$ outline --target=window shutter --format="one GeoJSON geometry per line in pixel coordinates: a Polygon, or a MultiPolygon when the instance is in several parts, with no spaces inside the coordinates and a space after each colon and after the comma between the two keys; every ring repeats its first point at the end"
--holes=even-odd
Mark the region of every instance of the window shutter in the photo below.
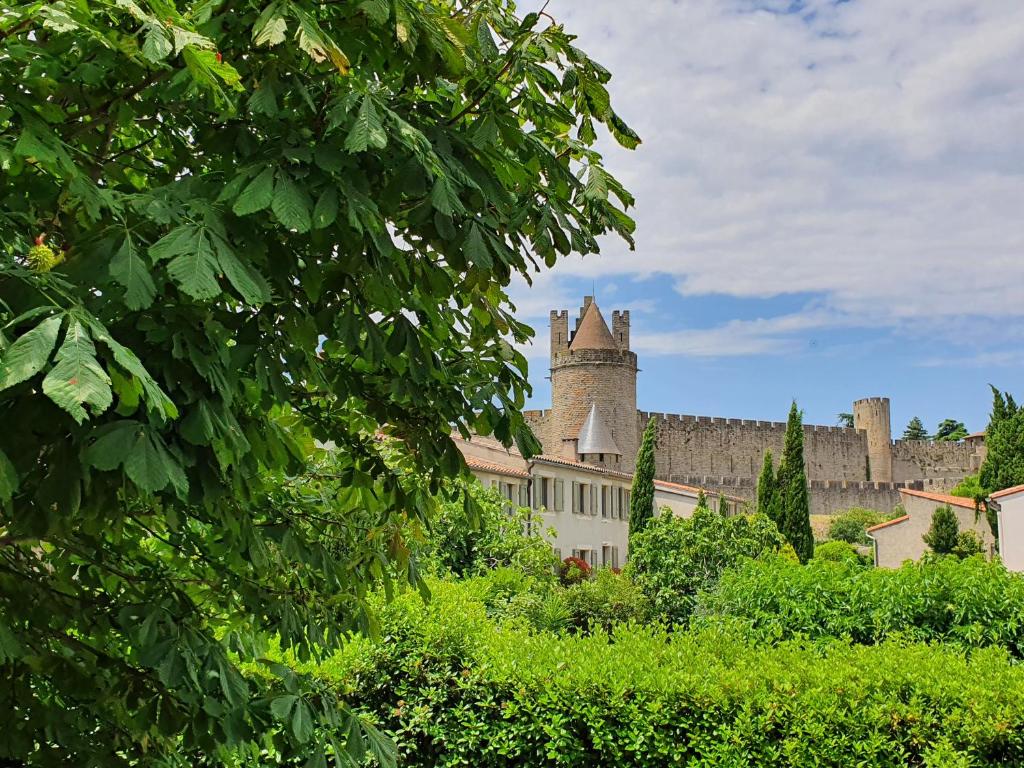
{"type": "Polygon", "coordinates": [[[571,489],[570,510],[573,514],[578,512],[578,483],[575,481],[571,481],[571,489]]]}
{"type": "Polygon", "coordinates": [[[560,479],[555,479],[554,496],[554,503],[555,511],[560,512],[564,510],[564,481],[560,479]]]}
{"type": "Polygon", "coordinates": [[[534,477],[532,485],[532,508],[539,511],[541,503],[541,487],[543,480],[539,477],[534,477]]]}
{"type": "Polygon", "coordinates": [[[529,507],[528,490],[528,486],[524,483],[520,483],[518,487],[519,505],[522,507],[529,507]]]}
{"type": "Polygon", "coordinates": [[[594,484],[590,484],[590,495],[591,505],[590,514],[596,516],[597,513],[598,499],[597,486],[594,484]]]}

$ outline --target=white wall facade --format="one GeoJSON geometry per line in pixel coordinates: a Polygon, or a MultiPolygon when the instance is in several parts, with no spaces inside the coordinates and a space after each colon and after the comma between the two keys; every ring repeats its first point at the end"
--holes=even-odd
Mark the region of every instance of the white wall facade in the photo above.
{"type": "MultiPolygon", "coordinates": [[[[532,521],[544,532],[560,559],[572,556],[580,557],[595,567],[621,567],[627,558],[632,475],[560,457],[542,456],[527,460],[492,440],[475,438],[471,441],[455,440],[473,473],[485,487],[495,489],[512,504],[529,508],[538,516],[532,521]]],[[[699,489],[673,483],[655,481],[654,513],[666,507],[677,517],[690,517],[697,505],[699,489]]],[[[717,506],[719,499],[715,494],[709,494],[709,504],[717,506]]],[[[739,499],[730,499],[731,509],[739,504],[739,499]]]]}
{"type": "Polygon", "coordinates": [[[999,552],[1006,569],[1017,572],[1024,572],[1024,485],[994,494],[991,500],[998,505],[999,552]]]}

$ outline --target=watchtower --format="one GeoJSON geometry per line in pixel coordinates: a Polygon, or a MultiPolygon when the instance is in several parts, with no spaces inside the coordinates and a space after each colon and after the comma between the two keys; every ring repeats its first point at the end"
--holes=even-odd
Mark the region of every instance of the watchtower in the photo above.
{"type": "Polygon", "coordinates": [[[551,311],[551,370],[552,402],[548,433],[557,444],[544,446],[546,451],[613,469],[629,472],[633,471],[638,446],[636,392],[637,356],[629,348],[629,311],[614,312],[612,330],[608,326],[592,296],[586,296],[570,334],[567,311],[551,311]]]}
{"type": "Polygon", "coordinates": [[[868,479],[874,481],[893,482],[893,452],[891,434],[890,403],[889,398],[873,397],[855,401],[853,405],[854,427],[867,433],[868,456],[868,479]]]}

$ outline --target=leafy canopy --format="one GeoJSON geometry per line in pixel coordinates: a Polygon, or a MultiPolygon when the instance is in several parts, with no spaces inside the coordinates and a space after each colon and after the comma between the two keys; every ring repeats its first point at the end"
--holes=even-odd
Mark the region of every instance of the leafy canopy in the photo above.
{"type": "Polygon", "coordinates": [[[405,523],[427,518],[442,480],[463,468],[449,431],[489,433],[529,454],[538,446],[518,413],[527,392],[525,360],[514,349],[531,331],[513,319],[504,286],[565,254],[594,252],[602,232],[631,238],[630,197],[592,151],[599,123],[627,148],[639,141],[610,107],[607,71],[587,57],[550,15],[517,17],[511,4],[408,0],[314,3],[304,0],[94,0],[87,2],[7,3],[0,10],[0,539],[0,663],[14,706],[0,740],[0,755],[30,762],[191,763],[250,750],[314,765],[381,746],[327,694],[281,663],[252,672],[269,637],[301,656],[319,654],[340,631],[371,621],[360,605],[368,584],[394,576],[418,582],[405,523]],[[333,457],[318,456],[316,441],[334,446],[333,457]]]}

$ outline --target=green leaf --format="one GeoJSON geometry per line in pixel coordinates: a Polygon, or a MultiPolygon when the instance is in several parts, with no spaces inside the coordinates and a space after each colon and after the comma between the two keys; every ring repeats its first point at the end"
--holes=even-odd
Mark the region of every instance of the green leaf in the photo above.
{"type": "Polygon", "coordinates": [[[434,208],[441,213],[450,216],[456,213],[463,213],[465,210],[461,202],[456,194],[448,177],[442,175],[437,177],[433,186],[431,197],[431,202],[434,208]]]}
{"type": "Polygon", "coordinates": [[[42,390],[51,400],[70,414],[80,424],[90,416],[82,406],[88,405],[93,415],[99,415],[112,404],[112,393],[109,378],[95,357],[95,348],[86,329],[77,318],[72,317],[63,342],[57,352],[55,365],[43,380],[42,390]]]}
{"type": "Polygon", "coordinates": [[[235,214],[241,216],[257,212],[268,207],[273,200],[274,188],[273,182],[275,169],[269,166],[252,181],[246,187],[236,200],[232,208],[235,214]]]}
{"type": "Polygon", "coordinates": [[[168,451],[162,440],[152,431],[147,428],[139,432],[124,461],[125,472],[134,484],[146,493],[154,493],[165,489],[169,484],[173,485],[179,496],[183,496],[187,486],[184,472],[168,451]]]}
{"type": "Polygon", "coordinates": [[[274,213],[283,226],[301,233],[309,230],[311,225],[310,210],[311,205],[308,197],[292,180],[288,175],[281,174],[275,186],[272,207],[274,213]]]}
{"type": "Polygon", "coordinates": [[[214,234],[214,242],[216,249],[218,263],[222,272],[241,297],[249,304],[258,305],[270,300],[270,288],[263,276],[249,265],[240,261],[227,241],[214,234]]]}
{"type": "Polygon", "coordinates": [[[126,289],[124,297],[126,306],[133,310],[145,309],[151,306],[155,297],[156,289],[148,268],[142,258],[142,254],[135,248],[131,235],[127,234],[121,246],[109,263],[110,276],[126,289]]]}
{"type": "Polygon", "coordinates": [[[291,724],[293,733],[296,739],[301,743],[308,741],[312,734],[314,726],[312,718],[312,713],[308,705],[305,701],[301,699],[297,701],[293,711],[291,724]]]}
{"type": "Polygon", "coordinates": [[[287,719],[299,697],[296,695],[283,695],[276,698],[272,701],[270,706],[272,714],[279,720],[283,721],[287,719]]]}
{"type": "Polygon", "coordinates": [[[287,30],[287,23],[284,17],[279,14],[280,5],[276,2],[270,4],[262,13],[253,28],[253,41],[256,46],[266,45],[271,47],[284,42],[287,30]]]}
{"type": "Polygon", "coordinates": [[[387,137],[376,108],[371,97],[368,95],[363,98],[358,114],[345,142],[345,147],[350,153],[363,152],[369,147],[383,149],[387,143],[387,137]]]}
{"type": "MultiPolygon", "coordinates": [[[[211,299],[221,294],[221,289],[217,279],[217,262],[205,230],[200,227],[191,227],[190,237],[177,243],[184,249],[167,264],[167,272],[185,293],[198,300],[211,299]]],[[[161,258],[165,258],[166,249],[160,249],[161,258]]],[[[154,246],[159,246],[163,239],[154,246]]],[[[153,247],[150,252],[153,256],[153,247]]]]}
{"type": "Polygon", "coordinates": [[[493,260],[477,223],[473,222],[470,226],[464,244],[465,255],[471,264],[487,269],[493,265],[493,260]]]}
{"type": "Polygon", "coordinates": [[[88,325],[93,337],[111,350],[115,362],[123,369],[137,379],[146,396],[147,408],[169,418],[176,418],[178,414],[177,408],[167,395],[152,377],[135,353],[115,340],[103,324],[98,319],[87,315],[84,320],[88,325]]]}
{"type": "Polygon", "coordinates": [[[191,246],[196,230],[195,225],[180,225],[172,230],[148,248],[150,257],[156,262],[171,258],[188,251],[191,246]]]}
{"type": "Polygon", "coordinates": [[[143,424],[134,420],[122,420],[105,426],[96,432],[97,438],[83,453],[83,458],[86,463],[102,471],[111,471],[121,466],[139,441],[145,437],[143,424]]]}
{"type": "Polygon", "coordinates": [[[222,692],[229,703],[236,707],[241,705],[247,701],[249,692],[246,681],[233,666],[224,658],[218,660],[218,676],[222,692]]]}
{"type": "Polygon", "coordinates": [[[58,315],[45,319],[34,328],[21,336],[5,351],[0,361],[0,391],[19,383],[35,375],[44,367],[55,345],[63,317],[58,315]]]}
{"type": "Polygon", "coordinates": [[[171,54],[173,50],[173,46],[163,26],[157,22],[145,24],[146,36],[142,48],[142,55],[151,62],[159,62],[171,54]]]}
{"type": "Polygon", "coordinates": [[[6,503],[11,501],[19,486],[19,480],[17,472],[14,466],[5,453],[0,449],[0,502],[6,503]]]}
{"type": "Polygon", "coordinates": [[[360,10],[364,12],[373,22],[379,25],[383,25],[388,21],[390,14],[389,3],[385,0],[364,0],[359,5],[360,10]]]}
{"type": "Polygon", "coordinates": [[[327,227],[335,221],[339,209],[337,187],[330,186],[323,192],[318,200],[314,209],[312,225],[316,229],[327,227]]]}

